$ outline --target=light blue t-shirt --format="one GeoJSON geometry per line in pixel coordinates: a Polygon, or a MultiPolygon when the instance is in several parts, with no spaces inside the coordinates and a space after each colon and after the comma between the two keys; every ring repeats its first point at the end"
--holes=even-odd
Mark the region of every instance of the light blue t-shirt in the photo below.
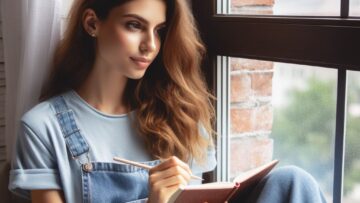
{"type": "MultiPolygon", "coordinates": [[[[70,153],[67,149],[64,138],[57,120],[54,109],[48,100],[37,105],[24,115],[20,123],[20,128],[13,159],[10,174],[9,189],[14,192],[25,197],[30,198],[30,191],[38,189],[62,189],[67,203],[77,203],[82,201],[81,171],[77,162],[73,160],[70,153]]],[[[134,128],[130,117],[133,117],[134,111],[128,114],[118,115],[109,115],[101,112],[91,106],[85,101],[74,91],[70,91],[63,94],[65,100],[69,108],[73,110],[78,126],[90,147],[89,157],[92,162],[114,162],[112,157],[116,156],[135,161],[150,161],[151,157],[145,149],[144,141],[140,137],[134,128]]],[[[207,163],[200,165],[193,161],[188,162],[195,175],[200,175],[205,172],[213,170],[216,166],[215,153],[214,149],[211,148],[203,150],[207,150],[207,163]]],[[[204,129],[200,128],[202,135],[209,137],[204,129]]],[[[192,182],[193,185],[200,182],[192,182]]]]}

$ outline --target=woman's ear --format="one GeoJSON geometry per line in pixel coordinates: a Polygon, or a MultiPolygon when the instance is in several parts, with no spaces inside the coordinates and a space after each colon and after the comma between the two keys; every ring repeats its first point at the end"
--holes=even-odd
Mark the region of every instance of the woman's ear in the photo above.
{"type": "Polygon", "coordinates": [[[99,19],[98,19],[94,10],[90,9],[86,9],[83,14],[82,21],[82,22],[84,29],[90,36],[95,37],[98,35],[99,29],[99,19]]]}

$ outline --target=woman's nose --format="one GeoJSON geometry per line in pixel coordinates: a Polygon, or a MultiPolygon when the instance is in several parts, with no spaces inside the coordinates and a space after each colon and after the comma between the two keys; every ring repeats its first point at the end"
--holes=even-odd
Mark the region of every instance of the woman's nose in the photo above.
{"type": "Polygon", "coordinates": [[[155,33],[149,33],[151,32],[147,33],[139,47],[141,52],[151,52],[156,51],[157,47],[157,42],[158,38],[157,40],[155,33]]]}

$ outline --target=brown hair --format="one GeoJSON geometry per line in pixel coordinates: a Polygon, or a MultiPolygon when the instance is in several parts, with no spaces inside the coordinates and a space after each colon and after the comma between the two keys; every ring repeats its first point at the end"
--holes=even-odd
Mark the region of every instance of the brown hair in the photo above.
{"type": "MultiPolygon", "coordinates": [[[[155,157],[165,158],[174,154],[184,161],[188,161],[192,157],[200,163],[204,160],[207,147],[212,144],[211,136],[200,136],[200,128],[204,126],[208,133],[212,133],[211,126],[211,121],[214,112],[209,99],[211,96],[208,91],[200,67],[205,49],[199,36],[192,13],[186,0],[165,0],[167,7],[167,26],[159,54],[150,66],[141,80],[128,80],[125,94],[126,102],[132,109],[136,109],[136,125],[140,133],[145,139],[149,152],[155,157]]],[[[94,63],[95,55],[95,42],[84,29],[82,25],[82,15],[87,8],[93,9],[100,20],[105,20],[111,9],[130,0],[75,0],[70,15],[70,19],[67,30],[55,53],[54,64],[48,80],[41,93],[40,100],[45,100],[53,96],[58,95],[66,91],[80,87],[91,71],[94,63]]]]}

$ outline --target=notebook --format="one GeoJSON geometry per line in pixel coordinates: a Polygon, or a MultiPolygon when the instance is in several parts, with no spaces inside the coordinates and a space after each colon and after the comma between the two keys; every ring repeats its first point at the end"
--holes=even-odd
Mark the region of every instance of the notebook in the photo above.
{"type": "Polygon", "coordinates": [[[274,159],[273,161],[253,169],[241,174],[235,178],[234,178],[233,182],[222,182],[208,183],[200,185],[188,185],[180,188],[173,194],[169,200],[169,203],[182,203],[186,202],[193,203],[212,203],[239,202],[243,196],[248,191],[255,185],[272,170],[279,161],[274,159]]]}

